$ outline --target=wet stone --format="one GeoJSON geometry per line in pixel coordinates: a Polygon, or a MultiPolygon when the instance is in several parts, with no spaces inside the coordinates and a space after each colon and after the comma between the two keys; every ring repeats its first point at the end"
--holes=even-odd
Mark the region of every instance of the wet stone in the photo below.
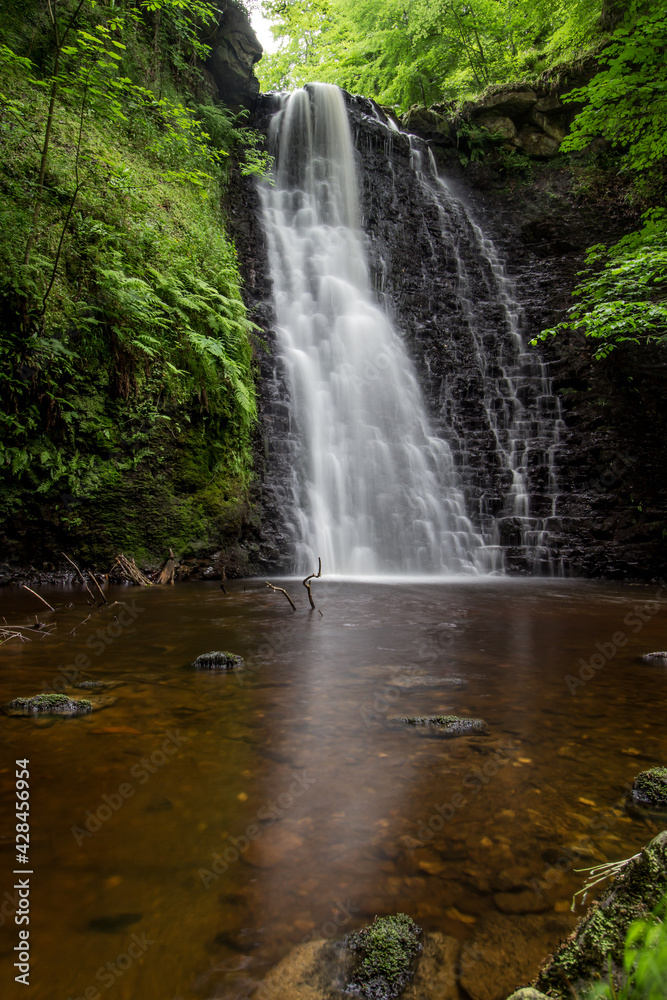
{"type": "Polygon", "coordinates": [[[74,699],[62,694],[41,694],[31,697],[18,697],[3,707],[4,714],[12,716],[28,716],[57,714],[71,716],[86,714],[92,711],[94,707],[93,703],[86,699],[74,699]]]}
{"type": "Polygon", "coordinates": [[[191,666],[196,669],[201,670],[210,670],[231,671],[240,670],[243,666],[244,662],[241,656],[232,653],[228,651],[212,651],[199,656],[192,662],[191,666]]]}
{"type": "Polygon", "coordinates": [[[446,736],[460,736],[472,734],[488,734],[488,725],[480,719],[449,715],[442,716],[402,717],[395,720],[417,728],[423,728],[429,731],[433,731],[446,736]]]}
{"type": "Polygon", "coordinates": [[[642,655],[640,658],[642,662],[660,666],[662,665],[667,666],[667,651],[658,651],[656,652],[652,652],[642,655]]]}
{"type": "Polygon", "coordinates": [[[654,767],[640,773],[635,779],[629,798],[629,805],[637,807],[641,810],[646,810],[652,812],[667,812],[667,767],[654,767]]]}

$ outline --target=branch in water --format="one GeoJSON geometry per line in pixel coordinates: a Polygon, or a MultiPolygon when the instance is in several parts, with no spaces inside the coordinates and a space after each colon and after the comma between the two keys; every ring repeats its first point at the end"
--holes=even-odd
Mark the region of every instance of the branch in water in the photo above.
{"type": "Polygon", "coordinates": [[[286,590],[283,589],[270,584],[267,580],[266,582],[266,586],[275,591],[282,593],[287,599],[293,610],[296,611],[296,607],[294,603],[289,595],[286,590]]]}
{"type": "Polygon", "coordinates": [[[312,610],[317,610],[312,596],[310,580],[320,578],[322,573],[321,560],[321,556],[318,560],[318,572],[311,574],[303,580],[303,584],[306,588],[308,592],[308,596],[311,608],[312,610]]]}

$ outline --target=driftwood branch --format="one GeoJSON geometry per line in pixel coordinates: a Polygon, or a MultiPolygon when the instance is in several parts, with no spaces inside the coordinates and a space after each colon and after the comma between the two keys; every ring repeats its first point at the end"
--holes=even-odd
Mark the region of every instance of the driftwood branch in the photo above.
{"type": "Polygon", "coordinates": [[[25,589],[36,597],[52,611],[56,611],[55,610],[50,603],[33,590],[26,585],[24,583],[21,588],[25,589]]]}
{"type": "Polygon", "coordinates": [[[290,596],[287,591],[283,589],[270,584],[267,580],[266,582],[266,586],[275,591],[282,593],[286,598],[294,611],[296,611],[296,607],[290,596]]]}
{"type": "Polygon", "coordinates": [[[115,562],[119,567],[124,577],[130,580],[138,586],[152,586],[151,582],[138,568],[133,558],[131,560],[120,553],[116,558],[115,562]]]}
{"type": "Polygon", "coordinates": [[[108,601],[95,576],[92,572],[88,571],[88,574],[94,584],[95,584],[104,604],[108,604],[108,601]]]}
{"type": "Polygon", "coordinates": [[[318,573],[313,573],[308,576],[302,581],[307,590],[310,604],[312,610],[317,610],[316,606],[312,597],[310,581],[321,577],[322,570],[321,561],[321,556],[318,560],[318,573]]]}
{"type": "Polygon", "coordinates": [[[98,604],[83,575],[78,567],[73,561],[66,553],[62,552],[62,554],[68,562],[72,565],[85,587],[94,605],[98,604]]]}
{"type": "Polygon", "coordinates": [[[160,585],[174,585],[175,569],[176,565],[173,551],[170,547],[169,552],[169,557],[166,561],[158,577],[157,582],[160,585]]]}

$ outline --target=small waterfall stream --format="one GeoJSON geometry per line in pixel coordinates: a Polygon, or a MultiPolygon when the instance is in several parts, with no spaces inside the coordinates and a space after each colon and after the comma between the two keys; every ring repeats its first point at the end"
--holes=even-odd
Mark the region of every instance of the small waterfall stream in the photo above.
{"type": "Polygon", "coordinates": [[[487,546],[468,518],[449,445],[432,432],[413,367],[402,341],[372,296],[359,219],[354,151],[343,93],[331,85],[313,84],[288,96],[271,123],[270,146],[276,162],[273,183],[261,187],[281,351],[287,368],[292,410],[290,452],[295,572],[312,572],[320,556],[328,574],[367,575],[478,573],[494,570],[496,550],[487,546]]]}
{"type": "Polygon", "coordinates": [[[473,220],[463,204],[439,175],[432,151],[428,148],[426,159],[415,138],[410,136],[411,164],[418,179],[423,198],[435,206],[442,231],[444,245],[453,249],[456,263],[459,302],[473,341],[483,388],[480,402],[492,433],[499,462],[507,475],[508,487],[500,508],[495,510],[482,499],[479,514],[484,533],[496,544],[500,541],[499,524],[503,518],[512,518],[519,535],[518,543],[535,570],[557,575],[562,573],[560,562],[552,557],[548,547],[547,518],[555,516],[558,491],[555,464],[563,424],[559,398],[554,395],[546,368],[537,355],[526,351],[520,332],[521,308],[493,243],[473,220]],[[465,241],[472,245],[477,258],[487,265],[489,293],[501,307],[506,336],[494,336],[492,344],[485,336],[462,247],[465,241]],[[540,511],[533,511],[531,501],[538,485],[540,511]]]}

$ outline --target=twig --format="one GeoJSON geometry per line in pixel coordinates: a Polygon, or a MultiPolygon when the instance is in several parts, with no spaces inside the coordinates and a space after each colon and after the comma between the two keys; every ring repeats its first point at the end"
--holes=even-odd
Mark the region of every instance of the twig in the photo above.
{"type": "Polygon", "coordinates": [[[293,610],[296,611],[296,607],[294,603],[289,595],[286,590],[283,589],[270,584],[267,580],[266,582],[266,586],[275,591],[282,593],[287,599],[293,610]]]}
{"type": "Polygon", "coordinates": [[[590,872],[582,889],[575,893],[572,899],[571,910],[575,911],[576,901],[577,897],[583,894],[582,903],[584,902],[590,890],[608,878],[617,876],[623,869],[628,864],[640,856],[640,852],[629,858],[614,862],[608,862],[587,868],[573,870],[577,872],[590,872]]]}
{"type": "Polygon", "coordinates": [[[105,604],[108,604],[108,601],[97,580],[92,572],[88,571],[89,576],[95,585],[102,598],[102,602],[105,604]]]}
{"type": "Polygon", "coordinates": [[[22,587],[39,599],[44,604],[52,611],[56,610],[42,597],[33,590],[23,583],[22,587]]]}
{"type": "Polygon", "coordinates": [[[92,613],[87,616],[87,618],[80,622],[75,625],[70,632],[67,633],[68,636],[74,634],[77,628],[78,628],[84,624],[93,616],[94,612],[90,612],[92,613]]]}
{"type": "Polygon", "coordinates": [[[322,570],[321,563],[321,556],[318,560],[318,573],[313,573],[308,576],[302,581],[307,590],[310,604],[312,610],[317,610],[316,606],[312,597],[310,581],[314,578],[316,579],[321,577],[322,570]]]}
{"type": "Polygon", "coordinates": [[[65,552],[60,553],[65,557],[68,562],[73,566],[77,574],[86,588],[91,598],[92,602],[96,605],[96,601],[83,575],[78,567],[66,554],[65,552]]]}

